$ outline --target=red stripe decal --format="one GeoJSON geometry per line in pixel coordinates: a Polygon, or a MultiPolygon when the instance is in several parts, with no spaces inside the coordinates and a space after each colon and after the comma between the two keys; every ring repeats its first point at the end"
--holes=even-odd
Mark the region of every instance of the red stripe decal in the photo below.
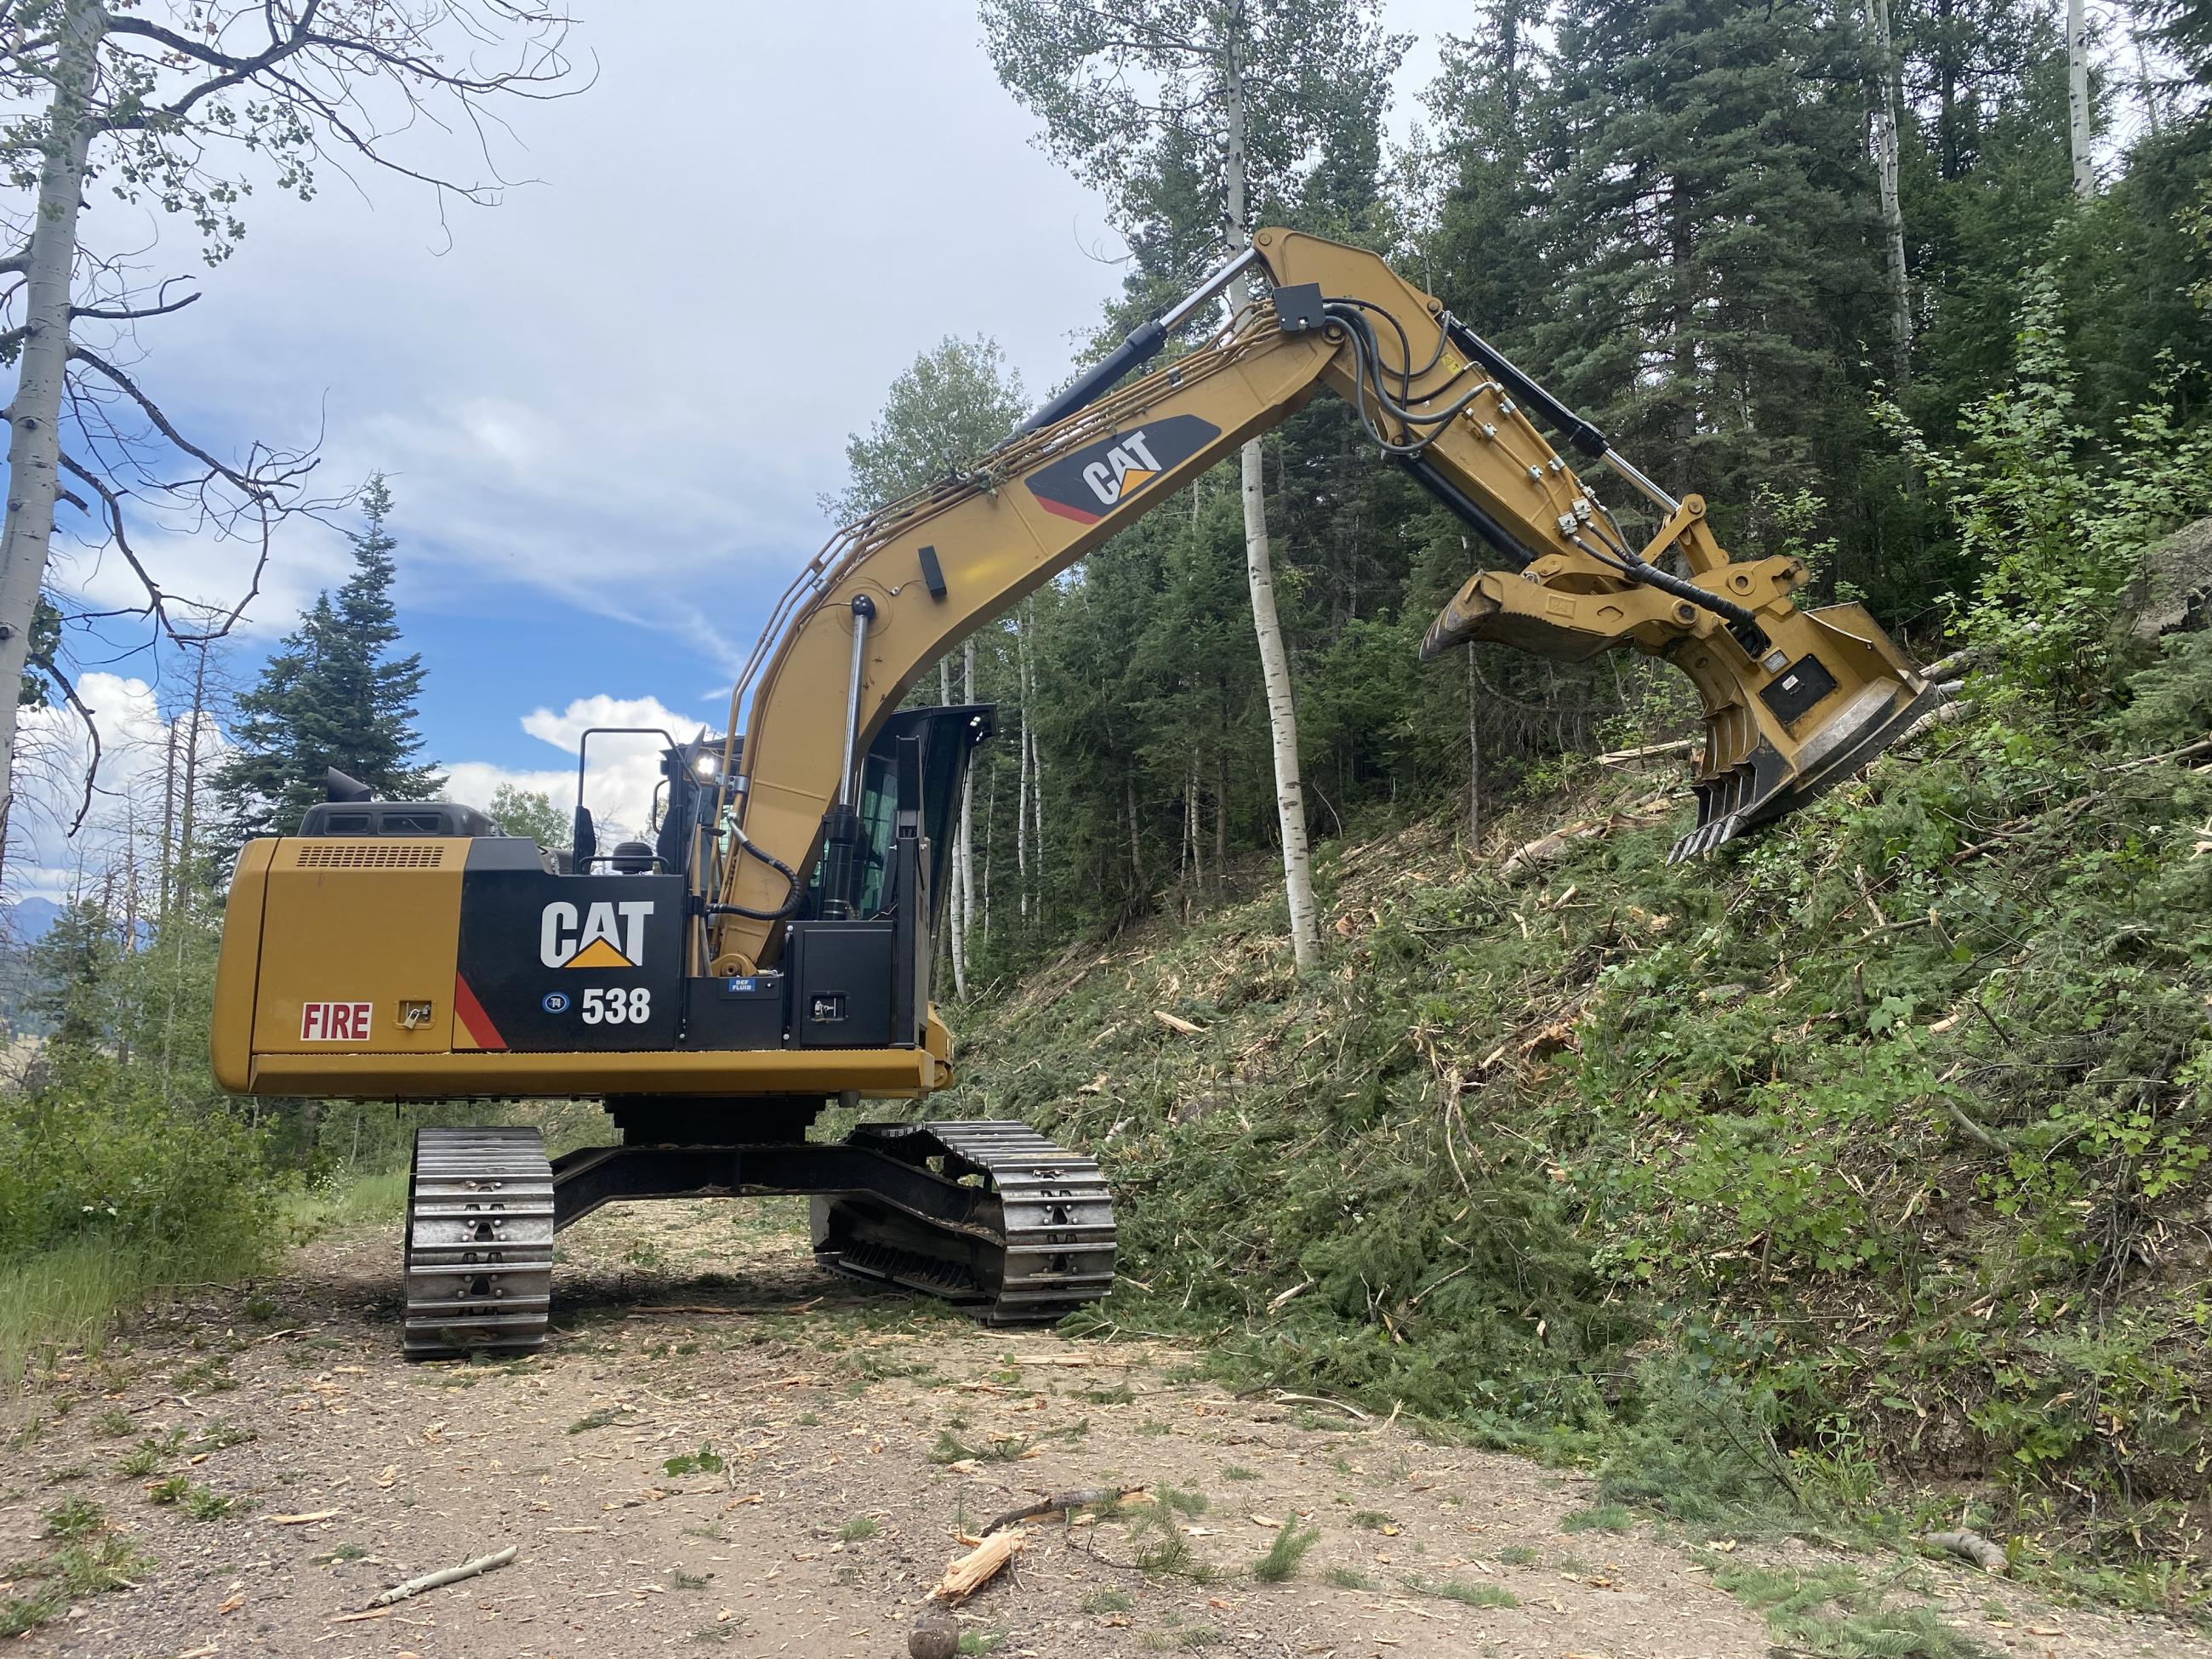
{"type": "Polygon", "coordinates": [[[1040,495],[1036,498],[1040,505],[1048,512],[1086,526],[1099,522],[1103,514],[1087,513],[1080,509],[1040,495]]]}
{"type": "Polygon", "coordinates": [[[505,1050],[508,1046],[493,1022],[483,1008],[464,977],[456,975],[455,1010],[469,1034],[482,1050],[505,1050]]]}

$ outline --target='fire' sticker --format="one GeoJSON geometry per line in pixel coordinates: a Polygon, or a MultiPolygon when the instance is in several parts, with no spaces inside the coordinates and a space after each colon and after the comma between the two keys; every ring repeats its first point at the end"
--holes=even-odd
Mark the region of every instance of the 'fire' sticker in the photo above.
{"type": "Polygon", "coordinates": [[[303,1005],[301,1037],[303,1042],[366,1042],[370,1036],[372,1004],[368,1002],[310,1002],[303,1005]]]}

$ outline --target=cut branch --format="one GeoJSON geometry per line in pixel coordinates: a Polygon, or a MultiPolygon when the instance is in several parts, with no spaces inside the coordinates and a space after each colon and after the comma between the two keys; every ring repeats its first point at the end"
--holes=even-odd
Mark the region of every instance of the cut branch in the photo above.
{"type": "Polygon", "coordinates": [[[991,1520],[981,1531],[985,1537],[1027,1520],[1096,1504],[1118,1503],[1145,1492],[1144,1487],[1110,1486],[1083,1489],[1050,1495],[1030,1504],[1012,1509],[991,1520]]]}
{"type": "Polygon", "coordinates": [[[459,1565],[428,1573],[404,1582],[374,1597],[368,1605],[371,1609],[387,1607],[410,1597],[497,1569],[513,1562],[518,1554],[518,1547],[511,1545],[501,1550],[464,1563],[459,1565]]]}

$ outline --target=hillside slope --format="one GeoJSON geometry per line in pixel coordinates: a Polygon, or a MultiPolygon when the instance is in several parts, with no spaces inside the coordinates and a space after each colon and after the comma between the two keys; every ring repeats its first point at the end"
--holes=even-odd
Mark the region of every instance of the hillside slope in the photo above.
{"type": "Polygon", "coordinates": [[[1468,852],[1441,821],[1335,847],[1320,866],[1333,950],[1322,975],[1296,981],[1275,901],[1079,947],[963,1022],[962,1086],[936,1113],[1024,1116],[1101,1154],[1122,1199],[1124,1281],[1098,1316],[1126,1329],[1204,1334],[1237,1373],[1338,1391],[1486,1435],[1612,1457],[1622,1494],[1666,1497],[1702,1461],[1699,1503],[1866,1498],[1879,1474],[1920,1492],[1925,1516],[1964,1515],[2036,1556],[2088,1565],[2143,1601],[2192,1601],[2207,1494],[2201,1403],[2208,1384],[2207,1006],[2212,976],[2212,777],[2202,773],[2212,653],[2197,635],[2136,679],[2130,714],[2069,738],[1993,712],[1926,734],[1812,810],[1694,866],[1664,866],[1690,805],[1663,775],[1591,775],[1468,852]],[[1600,830],[1505,873],[1507,849],[1568,817],[1600,830]]]}

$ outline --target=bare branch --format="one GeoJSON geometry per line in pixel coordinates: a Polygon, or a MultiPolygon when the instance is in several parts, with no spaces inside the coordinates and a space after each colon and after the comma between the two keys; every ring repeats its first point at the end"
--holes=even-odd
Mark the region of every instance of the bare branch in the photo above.
{"type": "Polygon", "coordinates": [[[185,436],[155,401],[126,373],[82,345],[71,345],[70,358],[86,363],[125,393],[141,410],[157,429],[178,448],[198,460],[252,497],[268,494],[269,485],[223,463],[185,436]]]}
{"type": "Polygon", "coordinates": [[[143,308],[72,307],[72,318],[110,321],[127,321],[173,313],[194,303],[203,295],[195,292],[176,301],[163,303],[143,308]]]}
{"type": "Polygon", "coordinates": [[[56,665],[50,654],[33,659],[34,665],[61,689],[68,703],[84,723],[91,747],[89,761],[85,773],[82,801],[66,834],[72,839],[82,826],[89,812],[94,799],[97,774],[102,757],[101,738],[92,711],[82,701],[70,678],[56,665]]]}

